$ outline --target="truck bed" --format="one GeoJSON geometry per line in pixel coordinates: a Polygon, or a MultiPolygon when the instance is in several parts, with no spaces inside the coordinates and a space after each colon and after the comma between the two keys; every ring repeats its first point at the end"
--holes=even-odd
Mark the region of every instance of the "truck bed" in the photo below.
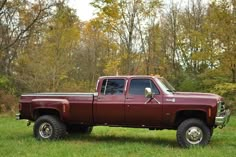
{"type": "MultiPolygon", "coordinates": [[[[21,96],[20,105],[21,103],[21,108],[25,108],[24,109],[21,114],[21,119],[27,119],[34,120],[34,117],[28,113],[33,113],[36,108],[44,107],[50,104],[53,109],[53,104],[51,103],[40,105],[36,105],[33,103],[36,99],[38,100],[43,99],[44,101],[48,100],[51,101],[52,99],[57,100],[66,100],[69,102],[69,106],[68,113],[65,113],[67,116],[64,117],[68,122],[73,123],[80,123],[89,124],[93,123],[93,105],[94,97],[96,93],[32,93],[28,94],[24,94],[21,96]]],[[[57,102],[54,106],[58,105],[57,102]]],[[[64,113],[60,113],[63,114],[65,114],[64,113]]]]}

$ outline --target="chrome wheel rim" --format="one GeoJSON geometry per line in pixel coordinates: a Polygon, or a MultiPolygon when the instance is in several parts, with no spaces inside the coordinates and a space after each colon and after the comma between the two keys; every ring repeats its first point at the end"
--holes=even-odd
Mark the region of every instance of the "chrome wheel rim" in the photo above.
{"type": "Polygon", "coordinates": [[[201,129],[201,128],[194,126],[192,127],[190,127],[186,132],[185,137],[186,135],[186,139],[190,144],[194,145],[198,144],[202,141],[203,137],[203,133],[201,129]]]}
{"type": "Polygon", "coordinates": [[[49,123],[45,122],[41,124],[39,128],[39,133],[42,138],[48,138],[52,136],[53,130],[52,125],[49,123]]]}

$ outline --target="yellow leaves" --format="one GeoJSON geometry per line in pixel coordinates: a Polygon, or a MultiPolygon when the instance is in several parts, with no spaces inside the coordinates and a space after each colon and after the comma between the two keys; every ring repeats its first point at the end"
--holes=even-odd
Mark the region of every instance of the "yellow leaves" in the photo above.
{"type": "Polygon", "coordinates": [[[47,41],[49,44],[48,46],[52,48],[52,51],[59,51],[55,49],[61,49],[63,52],[63,48],[64,50],[69,49],[76,45],[79,41],[80,35],[79,23],[77,18],[73,18],[76,16],[73,13],[73,11],[65,6],[62,8],[58,9],[56,14],[53,19],[52,19],[49,21],[52,29],[50,29],[47,33],[47,41]]]}
{"type": "Polygon", "coordinates": [[[19,9],[18,14],[19,12],[19,19],[21,24],[24,25],[28,24],[30,22],[32,18],[32,14],[29,9],[28,11],[27,9],[23,8],[24,9],[19,9]]]}
{"type": "Polygon", "coordinates": [[[119,59],[115,59],[113,60],[109,60],[105,66],[105,69],[103,71],[105,75],[115,75],[120,72],[120,65],[121,63],[119,59]]]}
{"type": "Polygon", "coordinates": [[[68,76],[65,74],[63,74],[59,76],[59,80],[63,81],[64,80],[68,79],[68,76]]]}
{"type": "Polygon", "coordinates": [[[75,50],[77,49],[80,38],[80,32],[78,19],[74,17],[73,12],[65,6],[57,10],[56,15],[47,20],[49,25],[53,28],[44,30],[44,36],[41,36],[41,43],[37,45],[36,42],[37,38],[32,38],[31,45],[32,43],[32,49],[30,46],[24,49],[25,53],[21,54],[18,60],[18,64],[20,65],[16,70],[18,74],[17,79],[23,82],[28,82],[24,84],[30,89],[36,91],[58,91],[64,83],[71,79],[69,76],[72,72],[77,63],[75,57],[75,50]]]}
{"type": "Polygon", "coordinates": [[[106,6],[102,9],[105,15],[109,16],[109,17],[114,19],[118,19],[119,17],[118,7],[115,5],[113,6],[106,6]]]}
{"type": "Polygon", "coordinates": [[[35,12],[41,11],[40,10],[41,8],[40,4],[35,4],[32,6],[32,10],[35,12]]]}
{"type": "Polygon", "coordinates": [[[104,0],[105,3],[111,3],[115,0],[104,0]]]}
{"type": "Polygon", "coordinates": [[[218,94],[224,96],[227,94],[231,93],[232,94],[233,92],[235,96],[236,94],[236,84],[234,83],[222,83],[220,84],[216,84],[214,87],[211,92],[217,93],[218,94]]]}
{"type": "Polygon", "coordinates": [[[100,16],[106,17],[107,18],[118,19],[120,18],[119,11],[119,5],[117,0],[105,0],[101,1],[95,0],[95,1],[91,3],[94,7],[99,9],[99,12],[97,14],[100,16]]]}
{"type": "Polygon", "coordinates": [[[125,75],[129,74],[130,70],[128,73],[124,71],[124,64],[126,64],[129,59],[130,64],[131,63],[132,63],[131,65],[132,73],[137,74],[143,74],[143,70],[144,70],[142,66],[140,66],[140,62],[138,60],[139,55],[137,54],[121,53],[121,52],[115,55],[111,58],[106,58],[107,63],[106,61],[105,67],[103,71],[105,75],[113,75],[120,74],[125,75]]]}

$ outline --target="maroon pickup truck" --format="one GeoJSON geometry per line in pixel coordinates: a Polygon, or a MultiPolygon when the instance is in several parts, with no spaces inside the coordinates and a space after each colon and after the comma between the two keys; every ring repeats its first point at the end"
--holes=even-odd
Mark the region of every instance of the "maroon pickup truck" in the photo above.
{"type": "Polygon", "coordinates": [[[27,119],[34,122],[33,132],[35,137],[40,140],[49,139],[58,139],[64,137],[64,135],[73,131],[77,131],[81,133],[90,133],[93,126],[119,126],[126,127],[147,128],[151,130],[168,129],[172,129],[177,130],[176,136],[178,144],[182,147],[188,147],[196,145],[204,146],[208,144],[213,133],[213,129],[217,127],[222,128],[228,123],[230,116],[230,110],[226,110],[223,98],[215,94],[200,93],[177,92],[164,78],[155,76],[105,76],[98,79],[95,93],[38,93],[22,95],[19,104],[19,112],[16,116],[17,119],[27,119]]]}

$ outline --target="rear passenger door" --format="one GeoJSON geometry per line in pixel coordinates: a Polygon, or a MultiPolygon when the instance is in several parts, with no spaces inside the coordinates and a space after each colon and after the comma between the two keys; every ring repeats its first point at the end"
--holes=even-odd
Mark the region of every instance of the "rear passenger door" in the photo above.
{"type": "Polygon", "coordinates": [[[129,125],[136,125],[145,127],[146,126],[160,126],[161,122],[162,114],[162,98],[158,88],[157,87],[154,81],[150,78],[138,79],[134,78],[129,81],[129,82],[127,94],[125,102],[125,110],[126,108],[125,117],[126,123],[129,125]],[[149,102],[147,102],[148,100],[149,99],[144,96],[145,88],[147,88],[147,87],[151,88],[153,93],[155,93],[154,96],[159,102],[159,103],[153,99],[149,102]]]}
{"type": "Polygon", "coordinates": [[[125,98],[125,84],[126,80],[124,79],[104,79],[103,81],[102,79],[102,84],[97,100],[95,104],[95,112],[94,116],[95,120],[95,123],[109,125],[109,124],[114,125],[119,125],[124,123],[124,112],[125,108],[124,104],[125,98]]]}

